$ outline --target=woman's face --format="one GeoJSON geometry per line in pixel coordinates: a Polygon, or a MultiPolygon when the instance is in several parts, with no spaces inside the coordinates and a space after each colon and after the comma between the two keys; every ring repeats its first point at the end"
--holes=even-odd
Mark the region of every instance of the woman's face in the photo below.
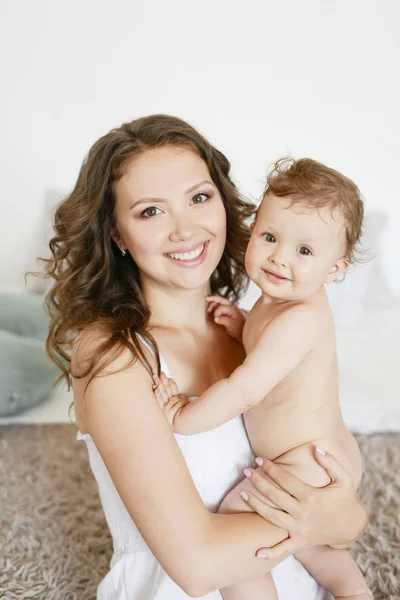
{"type": "Polygon", "coordinates": [[[118,241],[131,255],[139,269],[143,288],[149,285],[153,287],[191,289],[208,286],[210,277],[220,261],[226,242],[226,212],[219,192],[212,181],[206,163],[195,153],[182,147],[166,146],[161,148],[149,150],[132,160],[116,188],[116,216],[119,237],[118,241]]]}

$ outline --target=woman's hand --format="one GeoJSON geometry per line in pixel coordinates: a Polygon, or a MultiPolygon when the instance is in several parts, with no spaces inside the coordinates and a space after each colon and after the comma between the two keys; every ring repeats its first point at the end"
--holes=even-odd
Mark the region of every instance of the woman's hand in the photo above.
{"type": "Polygon", "coordinates": [[[286,553],[293,554],[297,549],[317,545],[331,545],[337,547],[347,547],[353,543],[365,529],[367,524],[367,513],[359,501],[350,475],[334,457],[328,453],[323,454],[320,449],[315,452],[316,461],[326,470],[332,482],[324,488],[315,488],[303,482],[280,466],[266,459],[256,459],[261,468],[280,488],[276,487],[252,469],[250,480],[260,493],[282,510],[273,507],[261,501],[247,489],[247,504],[262,517],[274,524],[288,531],[288,538],[271,548],[260,548],[256,553],[259,558],[274,558],[286,553]]]}

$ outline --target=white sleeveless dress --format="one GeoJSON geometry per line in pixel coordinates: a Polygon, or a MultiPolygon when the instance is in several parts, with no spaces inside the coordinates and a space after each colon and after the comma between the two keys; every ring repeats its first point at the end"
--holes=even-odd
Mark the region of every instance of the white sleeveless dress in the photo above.
{"type": "MultiPolygon", "coordinates": [[[[117,491],[102,459],[90,435],[78,433],[76,439],[86,441],[91,468],[98,484],[100,498],[107,522],[112,536],[114,553],[110,565],[110,570],[99,586],[97,592],[97,600],[182,600],[190,598],[168,575],[149,549],[126,509],[117,491]]],[[[229,422],[213,430],[192,436],[174,435],[188,465],[195,485],[204,503],[209,510],[215,511],[224,497],[243,477],[243,468],[252,464],[254,458],[241,417],[237,417],[229,422]]],[[[321,600],[323,596],[322,589],[293,557],[289,557],[274,569],[272,574],[281,600],[321,600]]],[[[204,596],[202,600],[223,600],[218,590],[204,596]]],[[[168,368],[161,357],[161,369],[168,375],[168,368]]]]}

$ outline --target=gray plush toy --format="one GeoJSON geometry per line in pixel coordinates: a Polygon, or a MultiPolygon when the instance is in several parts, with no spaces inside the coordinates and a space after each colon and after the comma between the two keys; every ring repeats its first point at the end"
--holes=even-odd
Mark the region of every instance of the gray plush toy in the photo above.
{"type": "Polygon", "coordinates": [[[43,306],[43,301],[42,297],[26,294],[0,294],[0,417],[7,417],[21,412],[38,404],[50,396],[54,382],[60,373],[58,369],[49,358],[45,350],[45,340],[48,332],[49,320],[43,306]]]}

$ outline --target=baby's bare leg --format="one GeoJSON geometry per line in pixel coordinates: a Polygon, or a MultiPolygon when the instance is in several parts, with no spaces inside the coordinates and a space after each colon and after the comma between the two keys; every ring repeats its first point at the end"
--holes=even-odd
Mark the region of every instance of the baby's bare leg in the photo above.
{"type": "Polygon", "coordinates": [[[295,553],[295,557],[299,560],[311,575],[328,591],[333,595],[336,600],[371,600],[373,597],[360,570],[347,550],[335,550],[327,546],[318,546],[310,548],[302,549],[295,553]]]}
{"type": "MultiPolygon", "coordinates": [[[[276,590],[273,580],[270,574],[265,574],[264,576],[238,584],[224,588],[220,590],[224,600],[278,600],[278,596],[276,590]]],[[[265,502],[265,500],[253,486],[249,481],[245,480],[240,483],[225,497],[218,510],[219,514],[229,514],[241,512],[252,512],[251,508],[240,497],[240,491],[243,491],[251,486],[253,493],[261,497],[265,502]]]]}
{"type": "Polygon", "coordinates": [[[270,574],[266,574],[265,576],[221,589],[220,591],[224,599],[225,600],[279,600],[274,583],[270,574]]]}
{"type": "MultiPolygon", "coordinates": [[[[318,582],[324,587],[338,600],[371,600],[372,594],[367,585],[361,572],[350,554],[344,550],[334,549],[327,546],[319,546],[300,550],[294,555],[318,582]]],[[[316,487],[322,487],[330,482],[327,474],[315,461],[312,455],[313,448],[312,444],[305,444],[286,453],[275,461],[282,464],[290,471],[307,483],[316,487]]]]}

